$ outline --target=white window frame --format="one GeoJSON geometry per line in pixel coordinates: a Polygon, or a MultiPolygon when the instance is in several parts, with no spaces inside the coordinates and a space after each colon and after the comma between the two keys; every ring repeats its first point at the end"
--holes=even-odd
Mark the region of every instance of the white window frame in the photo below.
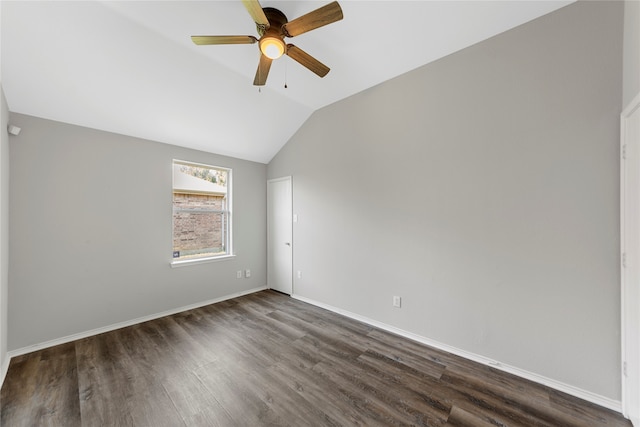
{"type": "Polygon", "coordinates": [[[235,258],[235,254],[233,250],[233,181],[233,174],[231,168],[206,164],[190,161],[177,159],[173,159],[171,163],[172,176],[171,197],[172,222],[171,231],[172,250],[173,248],[174,227],[173,204],[174,183],[173,176],[173,172],[175,164],[181,164],[198,167],[223,170],[227,171],[227,181],[226,185],[227,191],[226,195],[228,216],[227,223],[227,252],[221,255],[182,260],[171,259],[171,268],[207,263],[223,261],[235,258]]]}

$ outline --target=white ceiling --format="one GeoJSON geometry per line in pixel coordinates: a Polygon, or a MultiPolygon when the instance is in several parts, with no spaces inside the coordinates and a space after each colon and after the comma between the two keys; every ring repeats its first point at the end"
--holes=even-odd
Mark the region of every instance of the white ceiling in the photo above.
{"type": "MultiPolygon", "coordinates": [[[[287,57],[274,61],[266,86],[260,91],[252,85],[259,55],[257,45],[195,46],[189,35],[256,35],[255,25],[240,1],[4,1],[0,3],[1,13],[1,78],[10,111],[168,143],[264,163],[268,162],[315,110],[373,86],[566,5],[572,1],[390,1],[340,0],[344,15],[344,20],[288,40],[331,67],[330,73],[323,80],[287,57]]],[[[279,8],[291,20],[329,2],[261,0],[261,5],[279,8]]]]}

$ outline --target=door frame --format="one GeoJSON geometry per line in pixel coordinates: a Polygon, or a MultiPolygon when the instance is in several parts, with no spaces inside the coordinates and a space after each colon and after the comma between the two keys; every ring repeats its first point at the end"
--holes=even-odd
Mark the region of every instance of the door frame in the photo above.
{"type": "Polygon", "coordinates": [[[293,228],[293,180],[292,176],[286,176],[282,177],[267,180],[267,288],[272,289],[270,280],[271,275],[269,271],[271,255],[270,253],[271,241],[271,230],[269,216],[271,215],[271,211],[270,207],[271,199],[269,196],[269,185],[272,183],[284,181],[288,181],[289,185],[291,212],[290,211],[291,221],[290,226],[291,240],[290,244],[291,250],[291,269],[290,273],[291,281],[290,280],[291,289],[290,296],[293,296],[294,290],[293,261],[293,247],[294,243],[293,228]]]}
{"type": "Polygon", "coordinates": [[[621,219],[621,359],[622,411],[623,415],[631,420],[635,426],[640,427],[640,358],[638,351],[640,344],[640,300],[633,301],[630,297],[632,286],[636,287],[633,293],[640,296],[640,137],[632,138],[629,134],[629,120],[633,114],[640,110],[640,92],[621,114],[620,129],[621,148],[620,187],[621,219]]]}

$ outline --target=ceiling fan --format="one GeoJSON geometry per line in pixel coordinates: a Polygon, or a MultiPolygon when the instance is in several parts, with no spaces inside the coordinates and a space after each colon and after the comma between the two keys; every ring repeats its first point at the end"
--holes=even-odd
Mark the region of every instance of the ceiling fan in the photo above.
{"type": "Polygon", "coordinates": [[[198,45],[239,44],[252,44],[258,42],[261,54],[253,84],[259,86],[265,86],[272,61],[285,54],[322,78],[330,71],[328,67],[295,45],[285,43],[284,38],[296,36],[343,19],[342,10],[337,1],[328,4],[293,20],[289,22],[286,16],[280,10],[270,7],[262,8],[258,0],[241,0],[256,25],[260,39],[250,35],[244,36],[192,36],[192,41],[198,45]]]}

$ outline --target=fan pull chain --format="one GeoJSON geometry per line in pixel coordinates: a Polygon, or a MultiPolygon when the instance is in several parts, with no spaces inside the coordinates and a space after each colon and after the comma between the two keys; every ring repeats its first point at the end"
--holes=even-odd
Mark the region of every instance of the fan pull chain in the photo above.
{"type": "Polygon", "coordinates": [[[287,83],[287,79],[288,61],[286,57],[285,60],[285,77],[284,88],[286,89],[288,88],[287,83]]]}
{"type": "MultiPolygon", "coordinates": [[[[261,60],[262,54],[259,49],[258,54],[258,65],[257,72],[256,77],[257,75],[258,80],[262,81],[262,62],[261,60]]],[[[261,90],[262,86],[260,85],[258,85],[258,92],[261,93],[261,90]]]]}

